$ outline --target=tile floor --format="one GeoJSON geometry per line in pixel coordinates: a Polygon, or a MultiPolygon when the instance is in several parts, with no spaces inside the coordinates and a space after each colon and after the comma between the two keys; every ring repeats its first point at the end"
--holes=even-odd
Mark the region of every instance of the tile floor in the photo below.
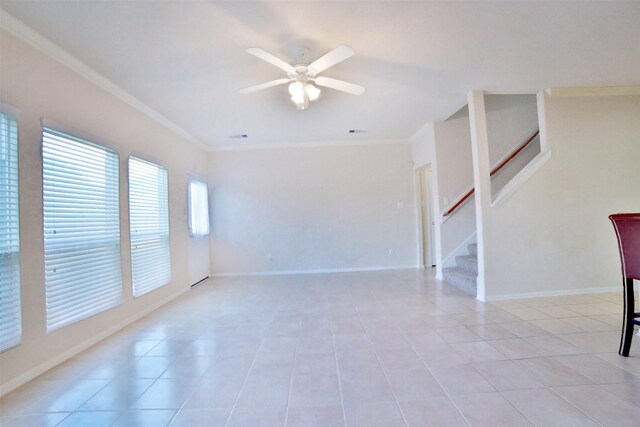
{"type": "Polygon", "coordinates": [[[635,339],[629,359],[617,356],[621,310],[621,294],[582,295],[482,303],[430,277],[430,272],[402,271],[322,275],[216,279],[203,283],[181,298],[1,399],[0,425],[15,426],[230,426],[521,426],[640,426],[640,337],[635,339]]]}

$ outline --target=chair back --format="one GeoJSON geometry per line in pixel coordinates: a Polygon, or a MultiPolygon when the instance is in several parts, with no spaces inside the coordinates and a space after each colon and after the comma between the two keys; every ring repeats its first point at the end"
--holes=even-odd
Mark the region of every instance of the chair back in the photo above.
{"type": "Polygon", "coordinates": [[[612,222],[617,235],[618,243],[622,266],[622,273],[624,278],[631,279],[640,280],[640,213],[631,213],[627,214],[615,214],[608,216],[612,222]]]}

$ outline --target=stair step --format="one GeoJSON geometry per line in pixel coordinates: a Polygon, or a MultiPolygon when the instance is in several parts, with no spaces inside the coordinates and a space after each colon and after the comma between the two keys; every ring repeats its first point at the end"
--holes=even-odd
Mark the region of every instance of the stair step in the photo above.
{"type": "Polygon", "coordinates": [[[475,297],[477,294],[477,275],[458,267],[443,268],[443,277],[446,282],[475,297]]]}
{"type": "Polygon", "coordinates": [[[470,255],[477,256],[477,244],[475,243],[468,245],[468,251],[470,255]]]}
{"type": "Polygon", "coordinates": [[[457,266],[472,273],[477,276],[478,272],[478,263],[477,256],[473,255],[469,255],[465,256],[455,256],[457,266]]]}

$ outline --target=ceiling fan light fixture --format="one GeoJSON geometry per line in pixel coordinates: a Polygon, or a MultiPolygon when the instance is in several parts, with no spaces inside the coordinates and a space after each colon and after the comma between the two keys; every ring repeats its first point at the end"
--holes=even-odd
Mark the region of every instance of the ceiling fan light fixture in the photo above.
{"type": "Polygon", "coordinates": [[[308,83],[304,85],[304,89],[309,98],[310,101],[314,101],[317,100],[321,92],[321,90],[312,84],[308,83]]]}
{"type": "Polygon", "coordinates": [[[295,103],[298,110],[305,110],[309,105],[310,98],[305,88],[305,84],[299,81],[295,81],[289,85],[289,92],[291,95],[291,100],[295,103]]]}
{"type": "Polygon", "coordinates": [[[295,103],[299,103],[304,101],[305,93],[304,87],[303,83],[299,81],[295,81],[290,84],[288,88],[291,98],[295,103]]]}
{"type": "Polygon", "coordinates": [[[308,108],[309,104],[309,98],[305,93],[302,100],[294,99],[294,97],[291,98],[295,105],[298,110],[305,110],[308,108]]]}

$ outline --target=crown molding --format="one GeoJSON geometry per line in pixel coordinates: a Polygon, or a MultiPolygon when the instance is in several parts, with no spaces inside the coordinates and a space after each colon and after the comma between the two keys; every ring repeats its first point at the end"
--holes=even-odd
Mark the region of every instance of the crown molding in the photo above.
{"type": "Polygon", "coordinates": [[[623,86],[601,87],[570,87],[548,88],[544,91],[550,96],[610,96],[633,95],[640,95],[640,85],[638,86],[623,86]]]}
{"type": "Polygon", "coordinates": [[[274,149],[293,148],[331,147],[350,146],[394,145],[410,145],[409,139],[383,139],[381,140],[347,140],[325,141],[303,142],[293,142],[266,144],[240,145],[223,145],[210,147],[208,152],[233,151],[262,150],[274,149]]]}
{"type": "Polygon", "coordinates": [[[105,77],[66,51],[64,49],[2,9],[0,7],[0,27],[16,37],[61,63],[86,79],[173,132],[200,148],[207,149],[209,146],[200,141],[188,132],[105,77]]]}

